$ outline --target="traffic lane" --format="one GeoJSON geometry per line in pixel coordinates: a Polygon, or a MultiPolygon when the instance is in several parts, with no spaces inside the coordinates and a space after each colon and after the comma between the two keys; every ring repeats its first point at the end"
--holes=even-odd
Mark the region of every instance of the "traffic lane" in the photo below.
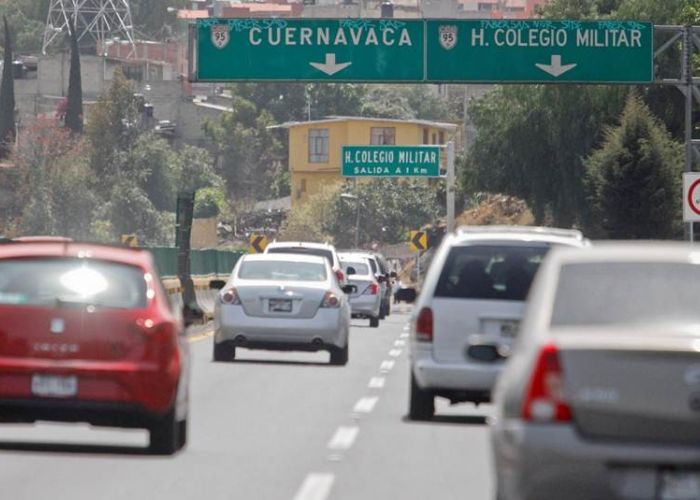
{"type": "Polygon", "coordinates": [[[369,328],[366,321],[353,321],[349,364],[344,367],[329,366],[327,353],[279,353],[271,351],[239,351],[241,361],[232,363],[211,363],[212,341],[208,338],[192,344],[193,363],[189,446],[175,457],[156,457],[142,455],[148,436],[144,430],[96,429],[77,424],[0,425],[0,441],[7,445],[0,452],[0,491],[11,493],[13,499],[39,499],[54,496],[58,487],[62,496],[78,500],[138,498],[191,498],[204,495],[212,499],[248,498],[287,499],[292,497],[347,408],[364,389],[366,373],[376,369],[402,322],[382,322],[379,328],[369,328]]]}
{"type": "Polygon", "coordinates": [[[395,360],[394,368],[384,374],[368,373],[367,378],[385,377],[383,387],[367,385],[363,399],[377,398],[373,410],[366,414],[349,413],[338,428],[355,429],[351,444],[346,440],[344,450],[327,450],[326,456],[317,461],[314,473],[325,475],[333,481],[325,498],[332,500],[349,500],[361,498],[397,498],[423,500],[427,498],[451,499],[490,500],[493,495],[493,468],[486,421],[492,410],[490,405],[463,404],[451,406],[448,401],[440,398],[436,399],[436,418],[430,422],[412,422],[407,419],[409,384],[409,365],[405,330],[385,356],[387,360],[395,360]]]}

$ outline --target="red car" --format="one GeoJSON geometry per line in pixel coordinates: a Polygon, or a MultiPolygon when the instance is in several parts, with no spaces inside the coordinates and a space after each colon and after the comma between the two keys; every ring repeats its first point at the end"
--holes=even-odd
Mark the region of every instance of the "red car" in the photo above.
{"type": "Polygon", "coordinates": [[[0,243],[0,422],[33,422],[39,420],[79,422],[118,427],[144,427],[150,432],[150,451],[159,454],[172,454],[185,445],[187,436],[189,353],[181,311],[173,309],[157,275],[151,254],[142,250],[73,242],[45,241],[0,243]]]}

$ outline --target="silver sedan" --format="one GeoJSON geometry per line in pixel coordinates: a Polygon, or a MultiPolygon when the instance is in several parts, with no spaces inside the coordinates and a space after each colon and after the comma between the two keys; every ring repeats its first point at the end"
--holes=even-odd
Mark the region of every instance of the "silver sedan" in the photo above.
{"type": "Polygon", "coordinates": [[[604,244],[587,249],[554,250],[543,262],[531,292],[516,347],[496,387],[494,400],[496,413],[490,427],[497,475],[497,499],[502,500],[620,499],[697,500],[700,496],[700,310],[697,298],[700,293],[700,253],[691,245],[622,243],[604,244]]]}
{"type": "Polygon", "coordinates": [[[232,361],[236,354],[236,347],[289,351],[329,351],[331,365],[346,365],[348,358],[348,347],[351,310],[346,294],[356,288],[348,285],[342,290],[326,259],[321,257],[289,254],[245,255],[240,259],[228,280],[220,291],[215,306],[215,329],[213,357],[215,361],[232,361]]]}

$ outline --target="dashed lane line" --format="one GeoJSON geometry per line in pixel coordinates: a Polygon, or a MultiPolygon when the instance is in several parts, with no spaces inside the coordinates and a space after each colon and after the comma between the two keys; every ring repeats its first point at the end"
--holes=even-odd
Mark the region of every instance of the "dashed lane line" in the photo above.
{"type": "Polygon", "coordinates": [[[406,344],[405,340],[397,340],[394,342],[394,346],[397,347],[402,347],[406,345],[406,344]]]}
{"type": "Polygon", "coordinates": [[[393,349],[389,351],[389,355],[393,357],[397,357],[401,355],[402,351],[401,349],[393,349]]]}
{"type": "Polygon", "coordinates": [[[326,500],[330,492],[335,479],[335,475],[328,473],[310,473],[307,476],[294,497],[294,500],[326,500]]]}
{"type": "Polygon", "coordinates": [[[395,364],[395,360],[385,360],[381,363],[380,367],[380,371],[384,373],[388,372],[393,368],[395,364]]]}
{"type": "Polygon", "coordinates": [[[400,338],[405,339],[410,337],[408,336],[410,336],[408,332],[405,332],[400,335],[400,338]]]}
{"type": "Polygon", "coordinates": [[[383,377],[372,377],[369,382],[368,387],[374,389],[376,389],[383,388],[385,384],[386,379],[383,377]]]}
{"type": "Polygon", "coordinates": [[[342,426],[338,428],[328,444],[328,448],[335,451],[348,450],[354,443],[359,432],[359,427],[355,426],[351,427],[342,426]]]}
{"type": "Polygon", "coordinates": [[[357,401],[357,402],[353,408],[353,413],[370,413],[374,408],[379,398],[375,396],[369,397],[364,397],[357,401]]]}

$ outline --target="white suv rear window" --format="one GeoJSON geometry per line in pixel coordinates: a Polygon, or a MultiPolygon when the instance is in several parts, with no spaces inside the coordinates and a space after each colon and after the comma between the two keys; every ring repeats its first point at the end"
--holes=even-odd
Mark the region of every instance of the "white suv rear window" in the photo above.
{"type": "Polygon", "coordinates": [[[532,246],[469,245],[452,248],[445,262],[435,293],[435,297],[475,299],[512,300],[521,301],[525,300],[534,276],[541,262],[549,249],[548,245],[532,246]]]}

